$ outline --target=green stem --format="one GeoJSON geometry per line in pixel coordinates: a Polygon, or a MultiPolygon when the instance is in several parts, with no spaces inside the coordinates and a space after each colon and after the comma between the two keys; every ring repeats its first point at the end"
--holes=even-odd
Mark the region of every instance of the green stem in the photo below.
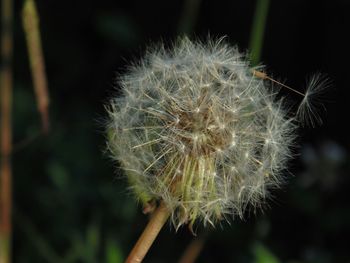
{"type": "Polygon", "coordinates": [[[200,9],[201,0],[185,0],[184,5],[184,9],[182,14],[181,17],[178,28],[178,33],[181,34],[186,35],[190,35],[193,33],[198,15],[199,7],[200,9]]]}
{"type": "Polygon", "coordinates": [[[257,0],[255,12],[251,32],[249,48],[251,53],[251,61],[252,65],[256,65],[260,62],[263,43],[264,34],[268,11],[270,2],[270,0],[257,0]]]}

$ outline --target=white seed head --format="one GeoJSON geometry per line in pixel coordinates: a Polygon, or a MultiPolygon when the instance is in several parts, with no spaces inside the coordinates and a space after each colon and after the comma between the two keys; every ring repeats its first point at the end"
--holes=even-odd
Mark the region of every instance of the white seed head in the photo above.
{"type": "Polygon", "coordinates": [[[113,156],[125,170],[131,187],[139,199],[144,203],[162,200],[171,211],[173,223],[177,226],[187,223],[192,224],[197,220],[212,224],[229,215],[242,215],[246,207],[259,207],[268,195],[268,189],[279,186],[283,179],[281,174],[290,156],[290,146],[293,140],[295,125],[294,118],[287,116],[282,100],[276,98],[271,88],[262,80],[254,76],[253,71],[246,59],[237,49],[226,44],[221,40],[207,43],[193,42],[186,38],[181,40],[170,50],[161,48],[148,52],[140,64],[133,67],[120,79],[119,83],[123,90],[123,96],[112,100],[108,108],[110,120],[108,127],[108,147],[113,156]]]}

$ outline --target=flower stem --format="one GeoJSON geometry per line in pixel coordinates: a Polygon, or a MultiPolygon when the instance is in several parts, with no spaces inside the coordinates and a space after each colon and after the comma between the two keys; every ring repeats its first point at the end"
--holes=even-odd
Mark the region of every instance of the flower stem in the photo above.
{"type": "Polygon", "coordinates": [[[159,206],[155,211],[152,216],[149,222],[133,248],[125,262],[126,263],[137,263],[142,262],[143,259],[156,238],[160,231],[163,226],[167,220],[170,214],[168,209],[162,201],[159,206]]]}
{"type": "Polygon", "coordinates": [[[205,238],[201,237],[199,238],[197,238],[193,239],[186,249],[184,253],[178,263],[194,263],[198,257],[202,250],[204,246],[205,240],[205,238]]]}
{"type": "Polygon", "coordinates": [[[257,65],[260,61],[261,57],[261,53],[263,44],[264,34],[266,23],[270,1],[271,0],[257,0],[256,2],[256,6],[253,23],[252,24],[249,49],[250,49],[251,54],[251,62],[253,66],[257,65]]]}
{"type": "Polygon", "coordinates": [[[0,86],[1,110],[0,125],[1,129],[0,134],[0,153],[1,157],[0,170],[0,263],[7,263],[11,262],[11,248],[12,226],[11,214],[12,204],[12,182],[11,163],[12,141],[12,111],[12,66],[13,44],[13,35],[12,31],[13,23],[13,4],[12,0],[3,0],[1,3],[1,33],[0,54],[1,58],[0,73],[0,86]]]}
{"type": "Polygon", "coordinates": [[[45,70],[45,66],[43,53],[42,49],[40,32],[39,27],[39,15],[34,0],[25,0],[22,11],[22,20],[28,48],[30,63],[34,85],[34,90],[36,95],[38,107],[38,111],[40,112],[42,121],[42,128],[44,133],[47,134],[49,129],[49,114],[48,110],[49,104],[49,97],[47,85],[47,80],[45,70]]]}

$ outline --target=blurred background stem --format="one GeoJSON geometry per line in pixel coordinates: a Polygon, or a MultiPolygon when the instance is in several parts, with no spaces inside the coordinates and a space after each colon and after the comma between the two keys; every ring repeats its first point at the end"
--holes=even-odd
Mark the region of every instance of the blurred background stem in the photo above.
{"type": "Polygon", "coordinates": [[[201,0],[185,0],[183,10],[180,19],[178,27],[178,34],[181,35],[185,35],[190,36],[194,31],[198,15],[201,2],[201,0]]]}
{"type": "Polygon", "coordinates": [[[250,39],[249,49],[251,56],[251,62],[253,66],[257,65],[260,62],[263,44],[265,28],[270,2],[270,0],[257,0],[256,5],[255,12],[252,25],[250,39]]]}
{"type": "Polygon", "coordinates": [[[11,154],[12,142],[11,119],[12,97],[12,49],[13,43],[12,25],[13,21],[12,10],[12,0],[2,0],[1,5],[1,67],[0,71],[1,117],[1,151],[0,196],[0,263],[7,263],[11,262],[11,238],[12,234],[11,213],[12,200],[11,169],[11,154]]]}
{"type": "Polygon", "coordinates": [[[33,84],[36,97],[38,110],[41,116],[42,125],[42,129],[45,134],[47,134],[49,129],[49,115],[48,111],[49,103],[49,99],[45,69],[44,56],[43,56],[40,33],[39,26],[39,17],[36,6],[34,0],[26,0],[23,7],[22,14],[22,20],[26,38],[32,74],[33,84]]]}
{"type": "Polygon", "coordinates": [[[201,236],[199,237],[195,237],[186,248],[178,263],[195,263],[202,250],[204,246],[205,242],[205,236],[201,236]]]}

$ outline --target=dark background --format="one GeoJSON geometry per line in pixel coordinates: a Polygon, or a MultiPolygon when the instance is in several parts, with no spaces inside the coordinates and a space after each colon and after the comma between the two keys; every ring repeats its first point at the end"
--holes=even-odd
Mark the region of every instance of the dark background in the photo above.
{"type": "MultiPolygon", "coordinates": [[[[139,59],[148,45],[161,40],[170,44],[179,34],[186,33],[204,40],[209,33],[213,36],[227,36],[227,41],[238,46],[244,53],[248,47],[255,6],[255,1],[217,1],[201,0],[190,20],[185,20],[189,7],[186,1],[69,1],[37,0],[41,23],[41,30],[51,101],[51,129],[48,136],[42,136],[21,147],[23,140],[34,137],[40,130],[40,119],[37,112],[24,35],[20,18],[21,1],[15,1],[14,93],[13,118],[15,152],[13,158],[14,182],[14,241],[13,248],[14,262],[122,262],[147,222],[147,218],[127,190],[126,182],[119,179],[120,173],[104,151],[105,144],[103,120],[106,116],[103,106],[118,88],[115,82],[116,76],[125,72],[125,66],[139,59]]],[[[261,60],[271,74],[296,89],[301,90],[307,76],[316,71],[326,72],[334,84],[328,91],[325,98],[326,113],[322,114],[323,126],[301,129],[295,159],[290,164],[289,183],[276,192],[265,210],[247,216],[244,221],[238,219],[209,230],[197,229],[198,237],[205,236],[205,244],[197,262],[317,263],[350,262],[349,245],[350,226],[349,193],[350,184],[348,111],[349,99],[349,50],[350,2],[345,0],[321,1],[288,0],[271,2],[267,21],[261,60]]],[[[177,232],[169,225],[165,227],[147,256],[144,262],[177,262],[193,237],[185,226],[177,232]]],[[[293,94],[289,94],[292,100],[299,98],[293,94]]]]}

